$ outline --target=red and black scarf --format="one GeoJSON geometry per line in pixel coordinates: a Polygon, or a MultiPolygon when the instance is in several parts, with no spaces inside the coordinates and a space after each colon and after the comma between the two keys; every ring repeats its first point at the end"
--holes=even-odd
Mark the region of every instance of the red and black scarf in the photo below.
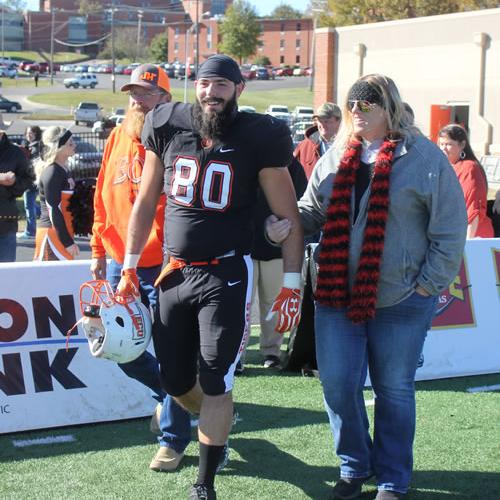
{"type": "Polygon", "coordinates": [[[367,220],[361,252],[352,292],[349,294],[348,273],[348,265],[351,223],[350,218],[352,193],[360,163],[362,143],[355,138],[349,142],[336,174],[323,231],[318,264],[319,268],[316,295],[318,302],[324,305],[339,308],[347,308],[347,316],[353,323],[361,323],[375,317],[375,310],[381,261],[384,245],[385,228],[388,215],[389,201],[389,183],[393,157],[397,142],[386,138],[381,146],[376,159],[369,200],[367,220]]]}

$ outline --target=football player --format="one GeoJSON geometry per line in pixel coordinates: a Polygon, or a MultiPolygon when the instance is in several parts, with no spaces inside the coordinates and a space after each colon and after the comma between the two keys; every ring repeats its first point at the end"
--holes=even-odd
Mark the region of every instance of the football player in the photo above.
{"type": "Polygon", "coordinates": [[[292,159],[292,142],[288,128],[283,122],[266,115],[241,113],[237,109],[237,100],[245,86],[239,67],[231,57],[219,54],[208,58],[197,72],[195,104],[170,103],[157,107],[147,116],[142,136],[146,152],[141,188],[130,219],[124,268],[118,290],[123,296],[133,291],[134,269],[148,236],[159,197],[164,187],[167,195],[165,226],[165,245],[170,259],[159,278],[159,301],[153,329],[154,341],[164,387],[188,410],[199,415],[198,433],[200,453],[198,478],[190,491],[190,499],[215,499],[214,478],[221,457],[227,450],[227,441],[232,421],[232,391],[235,368],[249,332],[250,304],[252,285],[252,262],[249,254],[252,241],[252,210],[259,184],[274,214],[292,219],[292,231],[283,245],[284,270],[283,287],[272,308],[277,314],[277,329],[284,333],[299,321],[300,299],[300,274],[303,252],[303,238],[292,181],[286,167],[292,159]]]}

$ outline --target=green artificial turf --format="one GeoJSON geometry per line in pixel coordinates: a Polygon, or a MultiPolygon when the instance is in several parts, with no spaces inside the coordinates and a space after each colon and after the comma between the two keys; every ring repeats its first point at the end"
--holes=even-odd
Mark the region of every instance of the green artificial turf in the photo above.
{"type": "MultiPolygon", "coordinates": [[[[316,379],[262,369],[254,328],[244,376],[237,377],[234,394],[240,421],[234,426],[230,441],[231,454],[228,466],[216,479],[218,500],[266,500],[331,499],[331,488],[338,475],[339,462],[333,452],[332,439],[323,406],[320,382],[316,379]]],[[[121,422],[89,425],[0,436],[0,498],[4,500],[37,499],[141,499],[186,499],[189,487],[197,476],[197,443],[191,442],[178,473],[152,473],[147,467],[157,448],[154,436],[149,433],[147,418],[121,422]],[[19,448],[13,447],[12,440],[69,434],[76,438],[76,442],[19,448]]],[[[500,392],[466,393],[467,387],[499,384],[500,375],[479,376],[417,383],[418,420],[415,447],[415,471],[408,500],[464,499],[495,500],[500,499],[500,392]]],[[[364,487],[362,499],[372,499],[376,493],[375,483],[371,482],[364,487]]],[[[365,400],[373,399],[371,391],[365,390],[365,400]]],[[[368,410],[371,420],[374,408],[369,405],[368,410]]]]}

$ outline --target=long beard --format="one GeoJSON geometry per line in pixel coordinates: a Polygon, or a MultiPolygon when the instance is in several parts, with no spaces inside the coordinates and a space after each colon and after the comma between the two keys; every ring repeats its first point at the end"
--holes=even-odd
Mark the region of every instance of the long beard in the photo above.
{"type": "Polygon", "coordinates": [[[200,103],[197,99],[193,107],[193,119],[195,127],[203,138],[215,140],[219,140],[225,135],[234,119],[237,110],[236,91],[233,96],[226,104],[221,112],[204,112],[200,103]]]}
{"type": "Polygon", "coordinates": [[[125,118],[122,124],[123,129],[129,137],[136,139],[140,139],[145,119],[145,115],[146,113],[141,110],[129,107],[129,109],[127,110],[125,118]]]}

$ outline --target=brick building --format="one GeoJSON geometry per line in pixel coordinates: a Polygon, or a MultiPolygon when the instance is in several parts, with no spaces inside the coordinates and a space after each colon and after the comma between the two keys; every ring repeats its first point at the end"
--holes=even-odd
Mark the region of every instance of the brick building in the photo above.
{"type": "MultiPolygon", "coordinates": [[[[90,15],[83,15],[78,12],[80,0],[40,0],[40,12],[26,12],[24,26],[24,48],[49,50],[51,41],[51,11],[54,10],[54,38],[70,44],[84,44],[101,38],[111,31],[111,12],[110,5],[113,0],[98,2],[103,6],[102,10],[90,15]]],[[[136,29],[143,44],[148,45],[157,34],[165,33],[167,24],[184,19],[185,15],[181,0],[114,0],[114,23],[116,29],[131,28],[136,29]]],[[[77,50],[94,55],[102,48],[101,44],[83,47],[77,50]]],[[[69,50],[56,42],[55,50],[69,50]]]]}
{"type": "MultiPolygon", "coordinates": [[[[303,18],[294,20],[284,20],[262,19],[261,24],[262,31],[261,40],[262,44],[257,50],[256,56],[267,56],[273,66],[284,65],[307,67],[311,64],[313,20],[303,18]]],[[[187,55],[193,63],[196,53],[196,36],[193,22],[182,21],[168,26],[168,61],[185,61],[187,44],[187,55]]],[[[221,41],[219,29],[219,20],[213,18],[207,19],[199,13],[199,28],[198,43],[200,56],[198,61],[202,62],[209,56],[218,52],[217,45],[221,41]]],[[[247,62],[252,62],[253,58],[250,58],[247,62]]]]}

